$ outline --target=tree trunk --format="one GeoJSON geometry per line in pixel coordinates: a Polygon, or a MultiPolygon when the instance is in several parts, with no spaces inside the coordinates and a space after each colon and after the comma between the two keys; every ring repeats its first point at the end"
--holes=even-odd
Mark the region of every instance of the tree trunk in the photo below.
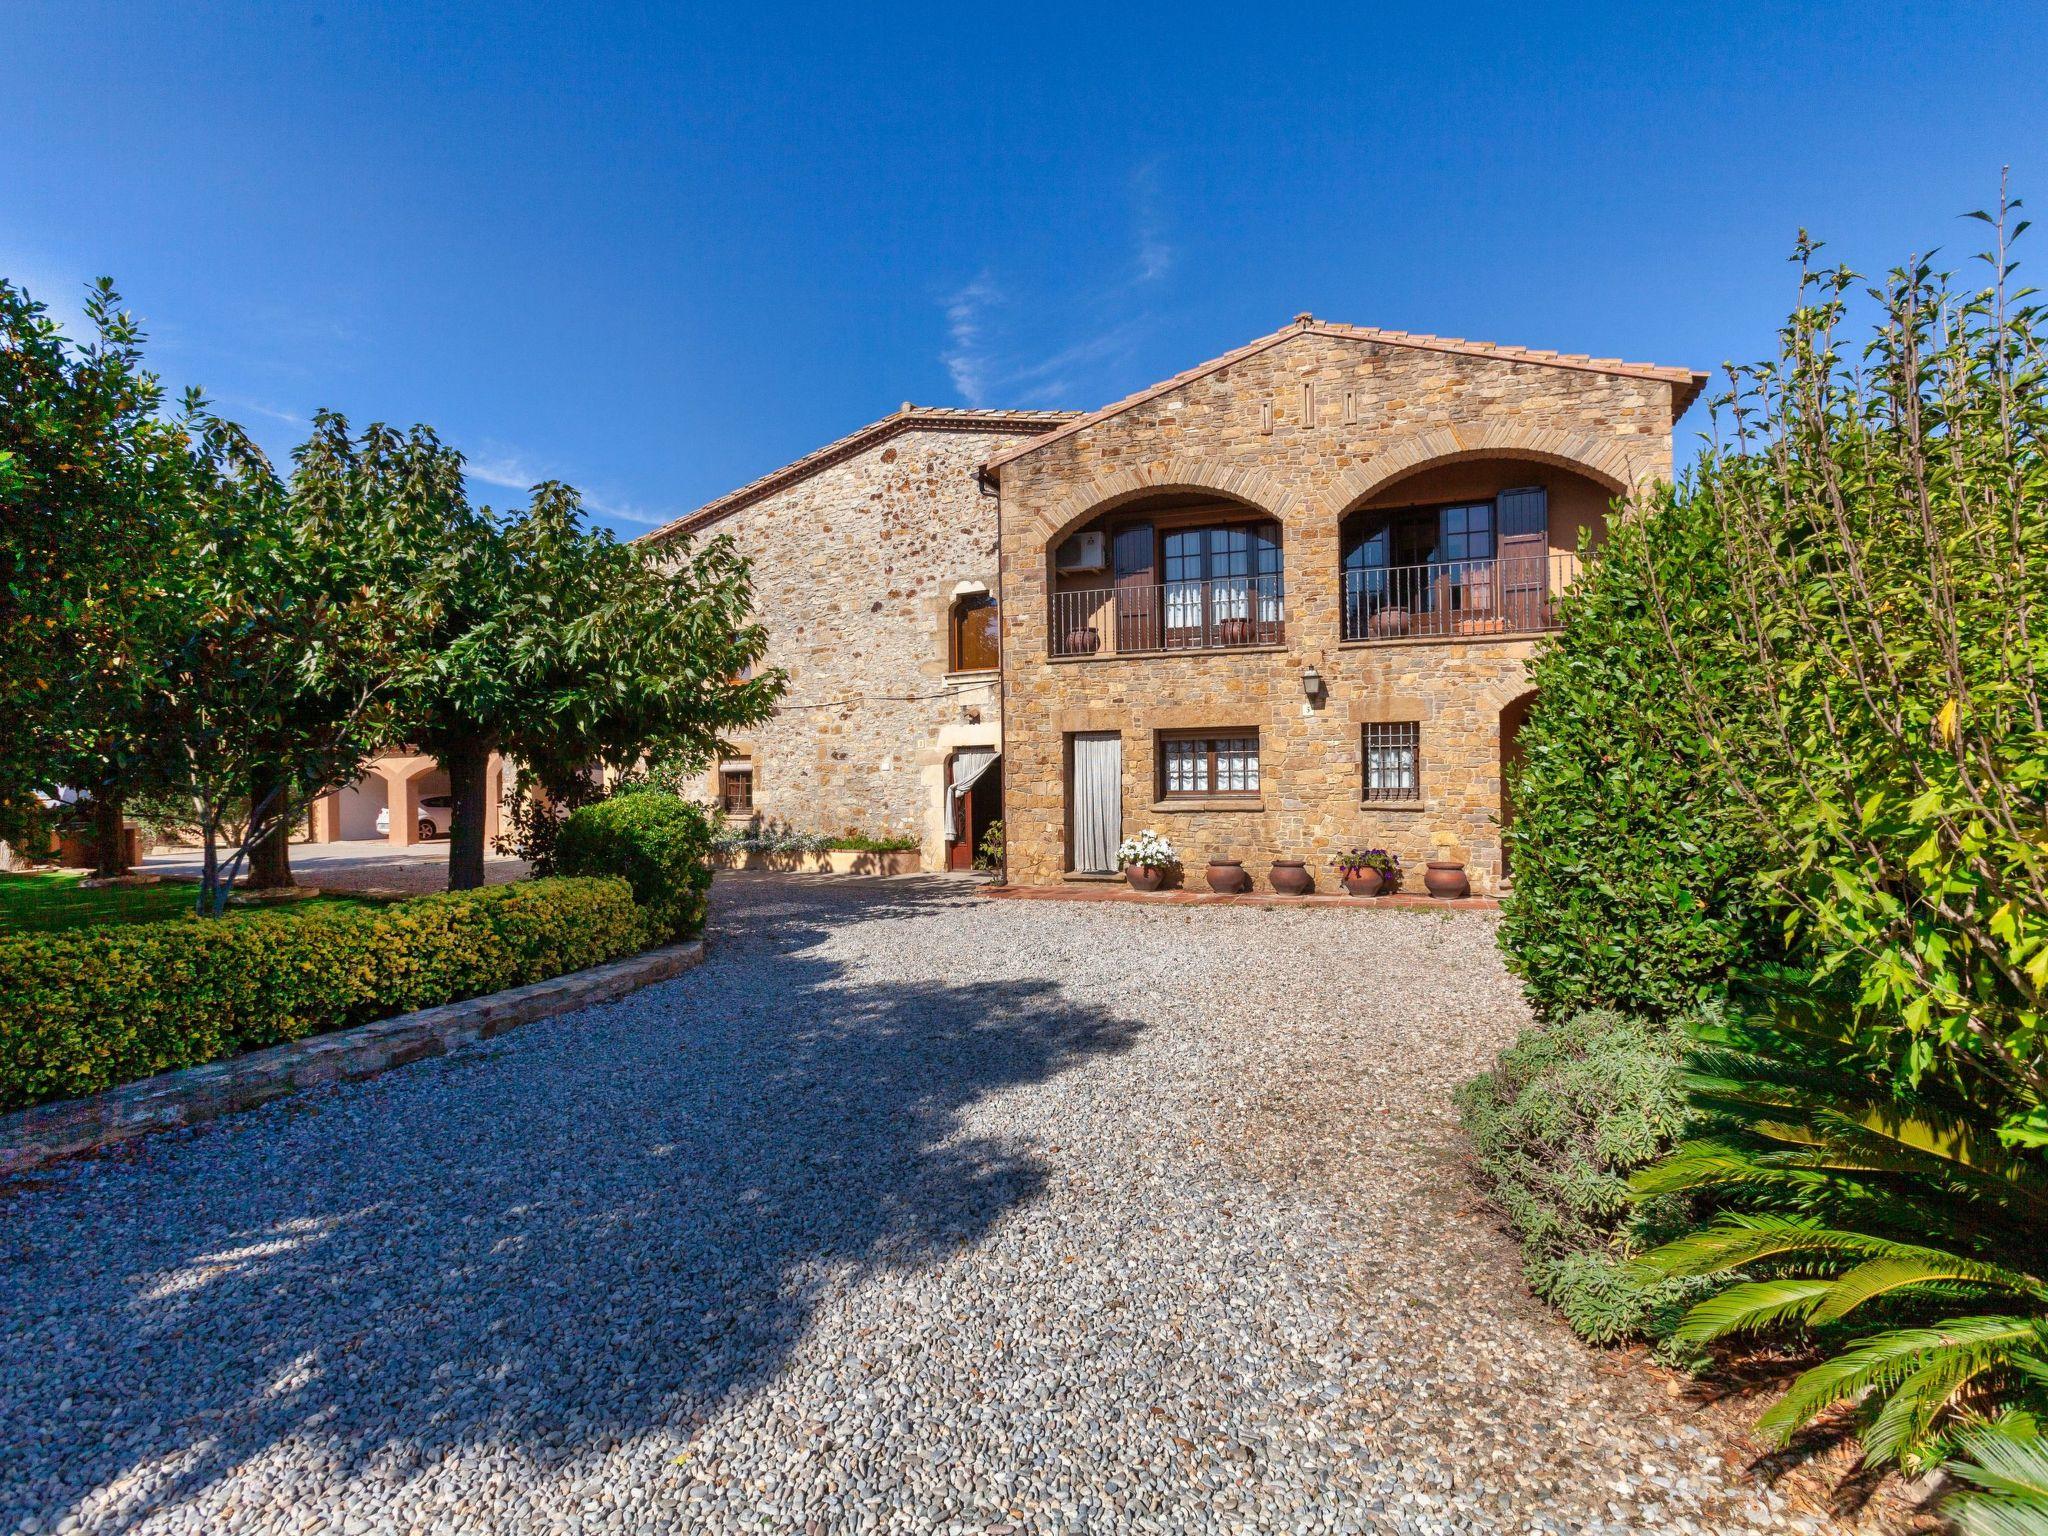
{"type": "Polygon", "coordinates": [[[203,846],[200,888],[196,905],[200,915],[207,917],[219,916],[226,897],[220,889],[220,866],[218,848],[219,830],[218,819],[210,803],[202,803],[201,809],[203,846]]]}
{"type": "MultiPolygon", "coordinates": [[[[290,865],[289,852],[290,835],[293,829],[291,819],[279,818],[270,834],[251,849],[248,884],[251,889],[268,890],[293,886],[295,882],[290,865]]],[[[254,784],[251,805],[251,819],[273,814],[286,797],[287,789],[274,773],[259,775],[254,784]]]]}
{"type": "Polygon", "coordinates": [[[474,889],[484,884],[485,829],[488,767],[492,744],[488,736],[463,736],[448,744],[440,756],[440,766],[447,772],[452,804],[448,885],[451,890],[474,889]]]}
{"type": "Polygon", "coordinates": [[[112,878],[129,873],[123,831],[122,799],[103,785],[92,801],[95,865],[94,872],[95,878],[112,878]]]}

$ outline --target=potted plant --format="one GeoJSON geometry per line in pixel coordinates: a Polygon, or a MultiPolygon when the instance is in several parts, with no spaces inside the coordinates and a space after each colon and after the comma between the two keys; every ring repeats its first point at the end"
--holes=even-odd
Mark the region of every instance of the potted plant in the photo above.
{"type": "Polygon", "coordinates": [[[1208,860],[1205,876],[1211,890],[1220,894],[1240,894],[1249,890],[1251,882],[1250,875],[1242,868],[1242,860],[1213,856],[1208,860]]]}
{"type": "Polygon", "coordinates": [[[1402,872],[1398,857],[1382,848],[1353,848],[1335,856],[1333,862],[1347,891],[1355,897],[1372,897],[1398,889],[1402,872]]]}
{"type": "Polygon", "coordinates": [[[1146,828],[1135,837],[1125,839],[1119,846],[1117,858],[1132,889],[1147,892],[1159,890],[1164,883],[1170,870],[1178,863],[1178,857],[1169,840],[1146,828]]]}
{"type": "Polygon", "coordinates": [[[1292,896],[1306,895],[1313,890],[1313,878],[1302,859],[1290,858],[1280,858],[1273,861],[1269,874],[1269,881],[1276,894],[1292,896]]]}

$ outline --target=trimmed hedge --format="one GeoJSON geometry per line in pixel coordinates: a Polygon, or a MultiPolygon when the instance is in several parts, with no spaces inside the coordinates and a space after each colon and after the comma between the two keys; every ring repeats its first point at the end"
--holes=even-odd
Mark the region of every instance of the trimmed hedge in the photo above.
{"type": "Polygon", "coordinates": [[[1557,1024],[1526,1031],[1499,1056],[1495,1069],[1465,1084],[1455,1095],[1491,1202],[1522,1240],[1526,1278],[1535,1294],[1558,1308],[1577,1333],[1598,1345],[1643,1336],[1662,1341],[1700,1290],[1699,1282],[1663,1280],[1645,1275],[1630,1263],[1639,1253],[1686,1228],[1691,1210],[1683,1200],[1636,1201],[1627,1176],[1666,1153],[1694,1121],[1680,1078],[1688,1036],[1683,1024],[1631,1018],[1609,1010],[1592,1010],[1557,1024]]]}
{"type": "Polygon", "coordinates": [[[604,801],[576,809],[562,824],[555,847],[555,869],[564,876],[618,876],[628,881],[646,920],[650,945],[685,938],[701,930],[708,907],[714,825],[704,808],[653,786],[634,786],[604,801]]]}
{"type": "MultiPolygon", "coordinates": [[[[1702,739],[1686,693],[1688,684],[1659,620],[1661,591],[1684,649],[1726,668],[1720,636],[1732,622],[1725,553],[1704,514],[1663,499],[1612,521],[1599,554],[1559,600],[1565,628],[1541,645],[1530,667],[1535,699],[1519,737],[1524,760],[1510,778],[1515,817],[1505,832],[1515,880],[1498,935],[1501,949],[1541,1016],[1558,1019],[1599,1006],[1659,1017],[1678,1016],[1724,996],[1730,980],[1777,957],[1776,919],[1758,888],[1765,853],[1712,743],[1702,739]],[[1671,590],[1688,594],[1673,610],[1671,590]]],[[[1768,731],[1738,707],[1739,686],[1725,670],[1708,670],[1733,743],[1762,738],[1768,731]]]]}
{"type": "Polygon", "coordinates": [[[624,880],[546,879],[428,896],[389,905],[300,912],[260,912],[0,937],[0,1110],[82,1095],[269,1045],[550,978],[631,954],[643,947],[645,920],[624,880]]]}

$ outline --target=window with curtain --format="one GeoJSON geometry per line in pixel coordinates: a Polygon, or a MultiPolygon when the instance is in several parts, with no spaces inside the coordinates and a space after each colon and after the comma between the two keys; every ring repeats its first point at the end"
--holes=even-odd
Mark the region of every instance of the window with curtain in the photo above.
{"type": "Polygon", "coordinates": [[[1363,727],[1364,799],[1369,802],[1408,801],[1419,799],[1419,722],[1396,722],[1367,724],[1363,727]]]}
{"type": "Polygon", "coordinates": [[[1236,524],[1171,530],[1162,537],[1161,548],[1166,600],[1166,624],[1169,631],[1205,631],[1214,624],[1256,618],[1266,624],[1277,624],[1282,616],[1282,557],[1277,524],[1236,524]]]}
{"type": "Polygon", "coordinates": [[[1162,799],[1257,793],[1260,787],[1258,737],[1256,733],[1225,735],[1183,734],[1162,735],[1159,740],[1159,792],[1162,799]]]}
{"type": "Polygon", "coordinates": [[[998,612],[996,599],[988,593],[964,594],[952,604],[949,670],[956,672],[994,670],[999,667],[998,612]]]}

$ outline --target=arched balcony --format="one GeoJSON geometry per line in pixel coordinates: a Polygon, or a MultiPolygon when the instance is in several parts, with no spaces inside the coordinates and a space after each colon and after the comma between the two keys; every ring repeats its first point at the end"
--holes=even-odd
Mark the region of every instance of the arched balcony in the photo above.
{"type": "Polygon", "coordinates": [[[1557,626],[1556,597],[1576,578],[1581,566],[1581,534],[1597,543],[1616,489],[1572,469],[1527,459],[1474,459],[1435,465],[1405,477],[1350,512],[1341,522],[1341,637],[1344,641],[1467,638],[1538,633],[1557,626]]]}
{"type": "Polygon", "coordinates": [[[1270,514],[1249,503],[1204,492],[1160,494],[1123,503],[1068,531],[1049,546],[1049,654],[1056,658],[1124,656],[1282,645],[1285,640],[1285,588],[1280,524],[1270,514]]]}

